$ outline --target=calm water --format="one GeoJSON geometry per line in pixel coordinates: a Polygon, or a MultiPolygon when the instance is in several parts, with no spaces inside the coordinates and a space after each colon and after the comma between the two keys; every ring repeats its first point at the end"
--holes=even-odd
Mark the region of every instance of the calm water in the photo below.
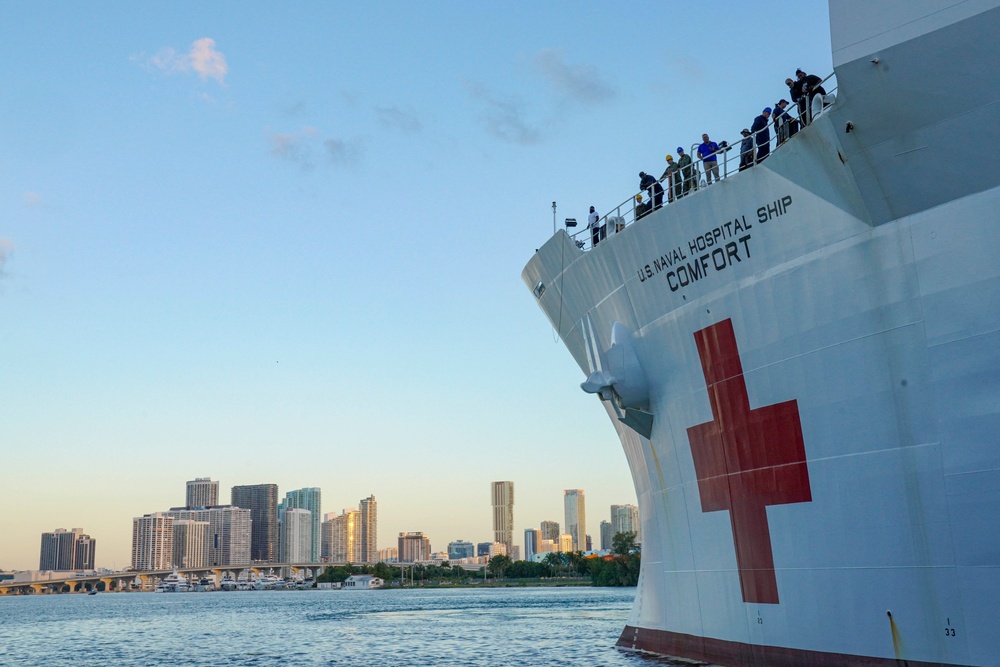
{"type": "Polygon", "coordinates": [[[220,593],[59,595],[0,597],[0,666],[86,667],[93,666],[133,667],[154,665],[209,666],[387,665],[433,667],[441,665],[563,665],[603,667],[649,667],[665,663],[619,651],[613,646],[627,619],[635,589],[547,588],[496,589],[347,591],[260,591],[220,593]]]}

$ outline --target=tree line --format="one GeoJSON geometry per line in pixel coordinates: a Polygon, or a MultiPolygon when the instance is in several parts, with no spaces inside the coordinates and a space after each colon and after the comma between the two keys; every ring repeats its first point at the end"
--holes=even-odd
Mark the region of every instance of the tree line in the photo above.
{"type": "MultiPolygon", "coordinates": [[[[513,560],[507,556],[494,556],[484,568],[495,580],[511,581],[515,580],[569,578],[590,579],[591,584],[597,586],[635,586],[638,581],[641,556],[634,531],[614,535],[612,553],[608,556],[584,556],[582,552],[549,552],[541,562],[513,560]]],[[[474,583],[484,576],[483,567],[477,573],[446,562],[439,565],[432,564],[396,565],[381,562],[374,565],[329,566],[316,578],[317,582],[342,582],[353,574],[370,574],[389,582],[410,581],[424,585],[474,583]]]]}

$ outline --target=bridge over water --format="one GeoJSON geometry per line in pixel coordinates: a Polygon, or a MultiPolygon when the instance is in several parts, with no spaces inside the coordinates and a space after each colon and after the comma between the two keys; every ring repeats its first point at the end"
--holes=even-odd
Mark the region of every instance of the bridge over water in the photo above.
{"type": "Polygon", "coordinates": [[[213,575],[218,583],[227,574],[237,580],[246,572],[251,578],[272,570],[287,568],[295,575],[303,571],[307,577],[313,577],[328,566],[346,566],[350,563],[282,563],[261,563],[193,568],[181,568],[150,571],[129,571],[106,574],[75,575],[35,581],[0,581],[0,596],[14,594],[83,593],[93,590],[111,591],[146,591],[155,589],[158,582],[174,572],[184,575],[189,581],[213,575]]]}

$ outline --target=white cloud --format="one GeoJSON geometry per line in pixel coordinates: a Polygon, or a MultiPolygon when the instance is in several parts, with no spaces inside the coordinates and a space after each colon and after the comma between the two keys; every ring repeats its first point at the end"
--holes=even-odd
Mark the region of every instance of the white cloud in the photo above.
{"type": "Polygon", "coordinates": [[[297,132],[287,133],[273,133],[269,138],[271,154],[277,158],[297,165],[304,170],[311,170],[318,166],[319,156],[325,156],[329,164],[340,166],[353,166],[361,161],[365,148],[364,141],[357,139],[323,138],[318,128],[307,126],[297,132]]]}
{"type": "Polygon", "coordinates": [[[473,98],[483,103],[486,107],[485,123],[487,131],[494,136],[502,140],[523,145],[533,145],[538,143],[541,139],[540,131],[525,118],[525,113],[519,101],[510,99],[499,99],[479,84],[466,84],[473,98]]]}
{"type": "Polygon", "coordinates": [[[546,49],[539,52],[534,59],[534,64],[551,85],[560,92],[579,102],[590,105],[595,105],[609,100],[615,96],[615,89],[602,78],[594,67],[582,65],[570,65],[564,62],[565,53],[558,49],[546,49]]]}
{"type": "Polygon", "coordinates": [[[217,81],[220,85],[225,85],[225,78],[229,69],[224,54],[216,49],[216,45],[213,39],[206,37],[195,41],[187,53],[181,54],[171,47],[166,47],[144,61],[147,66],[169,74],[195,72],[203,81],[210,78],[217,81]]]}

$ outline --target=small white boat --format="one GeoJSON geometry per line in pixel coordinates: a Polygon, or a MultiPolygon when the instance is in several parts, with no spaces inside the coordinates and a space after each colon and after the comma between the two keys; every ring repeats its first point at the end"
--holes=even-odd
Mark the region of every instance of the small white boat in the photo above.
{"type": "Polygon", "coordinates": [[[182,592],[187,592],[191,590],[191,586],[184,576],[175,572],[161,580],[154,591],[157,593],[182,592]]]}

